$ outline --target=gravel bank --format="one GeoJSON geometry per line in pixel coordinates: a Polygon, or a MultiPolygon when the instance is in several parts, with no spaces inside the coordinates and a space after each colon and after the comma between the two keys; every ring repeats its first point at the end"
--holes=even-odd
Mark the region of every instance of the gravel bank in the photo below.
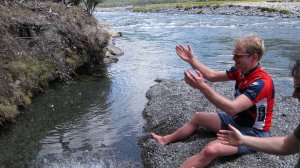
{"type": "MultiPolygon", "coordinates": [[[[300,11],[300,3],[298,2],[242,2],[238,3],[235,3],[235,5],[245,6],[256,7],[263,7],[274,8],[280,10],[288,10],[294,13],[299,13],[300,11]]],[[[228,3],[231,4],[233,3],[228,3]]]]}
{"type": "MultiPolygon", "coordinates": [[[[159,134],[166,134],[174,131],[181,126],[191,118],[194,112],[199,111],[208,111],[215,112],[219,110],[205,99],[200,91],[190,88],[185,82],[176,80],[165,79],[163,80],[158,80],[157,84],[151,87],[148,91],[146,95],[149,100],[144,110],[143,114],[146,121],[146,125],[145,128],[146,132],[155,132],[159,134]]],[[[164,146],[160,145],[148,135],[144,135],[139,138],[139,144],[141,151],[141,156],[145,168],[172,168],[177,167],[188,157],[198,153],[207,143],[216,138],[215,133],[203,128],[199,128],[197,134],[183,141],[181,141],[164,146]]],[[[280,156],[270,155],[259,152],[240,156],[235,156],[220,158],[211,163],[210,167],[226,168],[235,167],[256,167],[263,168],[267,167],[280,168],[286,168],[293,167],[296,163],[298,155],[284,156],[280,156]]],[[[276,95],[276,104],[274,108],[274,115],[273,120],[272,135],[285,135],[298,125],[299,114],[297,107],[298,102],[290,97],[276,95]]],[[[233,92],[234,82],[227,82],[225,83],[214,83],[212,85],[218,92],[231,98],[233,97],[233,92]]]]}
{"type": "Polygon", "coordinates": [[[152,12],[175,13],[199,14],[227,15],[250,16],[276,17],[285,18],[300,18],[300,2],[242,2],[238,3],[228,3],[220,5],[200,5],[194,4],[196,5],[183,6],[185,5],[179,6],[180,5],[174,6],[167,5],[165,6],[161,5],[160,7],[148,5],[141,7],[128,7],[127,9],[134,11],[147,12],[152,12]]]}

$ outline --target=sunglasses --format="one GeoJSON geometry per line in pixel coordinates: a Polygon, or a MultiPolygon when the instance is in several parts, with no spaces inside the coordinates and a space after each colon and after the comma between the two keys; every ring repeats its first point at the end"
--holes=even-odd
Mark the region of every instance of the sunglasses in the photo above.
{"type": "Polygon", "coordinates": [[[246,56],[250,56],[250,54],[238,54],[234,52],[231,54],[236,58],[241,58],[246,56]]]}

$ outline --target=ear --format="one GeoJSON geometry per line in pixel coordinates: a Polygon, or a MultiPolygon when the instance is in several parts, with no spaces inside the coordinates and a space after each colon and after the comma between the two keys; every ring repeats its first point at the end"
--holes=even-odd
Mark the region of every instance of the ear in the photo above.
{"type": "Polygon", "coordinates": [[[253,53],[252,59],[253,57],[253,61],[258,62],[259,62],[259,56],[256,52],[254,55],[253,53]]]}

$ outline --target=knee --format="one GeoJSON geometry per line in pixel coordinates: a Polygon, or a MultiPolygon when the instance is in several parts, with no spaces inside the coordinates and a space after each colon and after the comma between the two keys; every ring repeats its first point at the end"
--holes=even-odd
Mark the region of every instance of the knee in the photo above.
{"type": "Polygon", "coordinates": [[[212,145],[208,145],[202,150],[202,154],[207,157],[217,157],[218,153],[219,153],[217,148],[215,147],[217,146],[212,145]]]}
{"type": "Polygon", "coordinates": [[[202,116],[203,112],[198,112],[194,113],[192,118],[190,122],[193,123],[194,122],[198,122],[202,120],[200,119],[204,118],[202,116]]]}
{"type": "Polygon", "coordinates": [[[205,119],[206,118],[205,115],[207,113],[203,112],[195,112],[193,116],[189,123],[190,124],[196,126],[200,126],[204,123],[206,122],[205,119]]]}

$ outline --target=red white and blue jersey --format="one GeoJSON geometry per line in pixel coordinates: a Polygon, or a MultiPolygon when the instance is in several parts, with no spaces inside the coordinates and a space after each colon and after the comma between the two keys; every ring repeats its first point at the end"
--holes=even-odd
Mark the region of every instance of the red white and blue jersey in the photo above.
{"type": "Polygon", "coordinates": [[[259,64],[255,68],[246,74],[242,74],[241,70],[236,69],[235,67],[230,67],[232,68],[226,71],[226,72],[230,80],[236,80],[235,91],[235,95],[234,93],[235,98],[242,94],[246,96],[253,102],[253,106],[243,111],[238,113],[233,116],[234,121],[241,127],[252,127],[261,130],[265,131],[269,131],[272,124],[272,118],[274,102],[275,91],[272,79],[265,71],[264,72],[259,64]]]}

